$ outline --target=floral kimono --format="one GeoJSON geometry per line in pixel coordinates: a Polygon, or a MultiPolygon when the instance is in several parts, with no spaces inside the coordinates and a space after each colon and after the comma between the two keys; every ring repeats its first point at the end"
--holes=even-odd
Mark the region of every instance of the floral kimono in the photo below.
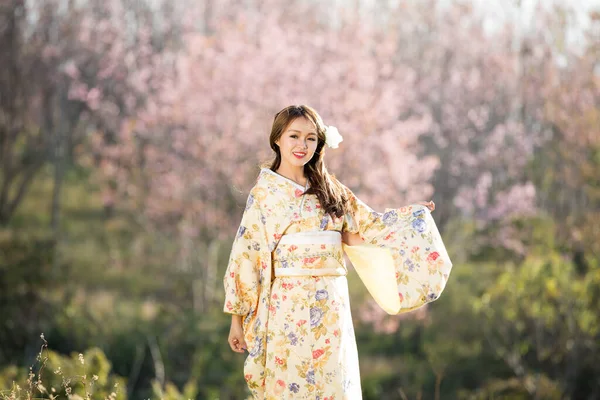
{"type": "Polygon", "coordinates": [[[225,290],[224,312],[243,316],[244,334],[249,353],[244,364],[244,376],[255,399],[318,399],[323,400],[362,399],[357,349],[351,316],[344,253],[348,256],[358,274],[377,303],[390,315],[412,310],[438,298],[445,286],[452,265],[428,208],[419,204],[377,213],[350,193],[351,212],[337,219],[323,212],[316,195],[303,195],[306,188],[266,168],[261,170],[256,184],[250,192],[240,226],[234,241],[224,282],[225,290]],[[345,231],[357,233],[364,239],[364,245],[350,246],[341,243],[341,233],[345,231]]]}

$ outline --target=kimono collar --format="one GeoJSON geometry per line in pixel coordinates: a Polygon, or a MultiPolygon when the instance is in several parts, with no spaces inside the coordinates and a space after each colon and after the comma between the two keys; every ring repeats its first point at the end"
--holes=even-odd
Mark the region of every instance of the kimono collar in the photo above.
{"type": "Polygon", "coordinates": [[[261,168],[261,175],[263,174],[267,174],[292,185],[297,189],[299,189],[303,191],[303,192],[309,187],[309,183],[307,181],[307,186],[305,187],[290,179],[281,175],[278,173],[273,171],[269,168],[261,168]]]}

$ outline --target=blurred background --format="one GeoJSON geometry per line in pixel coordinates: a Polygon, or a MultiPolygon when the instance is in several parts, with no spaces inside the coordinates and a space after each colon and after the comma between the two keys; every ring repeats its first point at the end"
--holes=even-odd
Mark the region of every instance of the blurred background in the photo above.
{"type": "Polygon", "coordinates": [[[229,315],[222,313],[224,270],[249,189],[253,186],[261,163],[271,159],[268,138],[274,114],[288,104],[305,103],[317,108],[327,124],[337,126],[345,141],[325,156],[330,170],[376,211],[433,198],[437,206],[434,215],[455,266],[441,299],[415,312],[391,318],[376,307],[353,271],[349,275],[365,399],[600,399],[600,1],[285,0],[1,0],[0,13],[0,394],[62,395],[140,399],[243,399],[248,395],[242,373],[244,356],[228,350],[229,315]]]}

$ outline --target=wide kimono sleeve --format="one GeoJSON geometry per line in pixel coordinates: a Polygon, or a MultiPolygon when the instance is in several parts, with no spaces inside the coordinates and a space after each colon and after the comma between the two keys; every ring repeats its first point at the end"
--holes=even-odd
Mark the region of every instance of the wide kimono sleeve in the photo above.
{"type": "Polygon", "coordinates": [[[267,249],[264,220],[260,207],[252,192],[247,199],[246,205],[239,228],[234,239],[226,273],[224,277],[225,300],[223,312],[246,316],[255,312],[258,305],[263,275],[270,262],[270,254],[267,249]]]}
{"type": "Polygon", "coordinates": [[[451,270],[452,264],[434,220],[427,207],[415,204],[395,209],[389,208],[383,213],[376,212],[349,191],[350,199],[350,211],[344,216],[343,231],[358,233],[364,241],[364,245],[354,246],[344,245],[344,250],[361,279],[375,300],[383,310],[390,314],[397,314],[413,310],[437,299],[444,289],[451,270]]]}

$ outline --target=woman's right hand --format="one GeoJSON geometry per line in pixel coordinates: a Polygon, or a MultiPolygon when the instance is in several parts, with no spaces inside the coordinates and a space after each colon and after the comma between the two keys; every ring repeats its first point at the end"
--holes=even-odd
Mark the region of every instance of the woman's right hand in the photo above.
{"type": "Polygon", "coordinates": [[[231,348],[234,352],[243,353],[247,348],[244,338],[242,323],[242,315],[232,315],[232,318],[228,342],[231,348]]]}

